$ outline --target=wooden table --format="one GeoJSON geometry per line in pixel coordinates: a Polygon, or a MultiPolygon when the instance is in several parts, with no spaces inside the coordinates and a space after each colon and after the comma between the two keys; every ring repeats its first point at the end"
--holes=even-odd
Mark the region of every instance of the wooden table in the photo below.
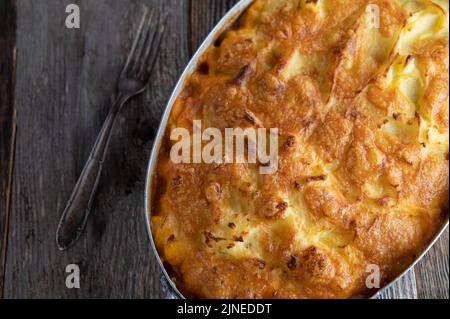
{"type": "MultiPolygon", "coordinates": [[[[153,137],[164,107],[175,83],[195,50],[215,23],[236,1],[230,0],[0,0],[0,279],[0,291],[5,298],[155,298],[162,297],[159,281],[159,270],[150,248],[145,226],[143,197],[146,166],[153,137]],[[169,12],[168,32],[163,44],[150,88],[145,95],[135,100],[124,110],[117,127],[101,181],[94,212],[89,221],[85,235],[75,247],[67,252],[58,252],[55,243],[55,230],[58,220],[110,106],[116,79],[125,58],[144,5],[169,12]],[[81,30],[69,30],[63,25],[66,17],[65,8],[70,3],[78,3],[81,9],[81,30]],[[81,270],[81,288],[69,290],[65,285],[67,264],[78,264],[81,270]]],[[[449,298],[449,237],[448,232],[421,263],[383,297],[388,298],[449,298]]]]}

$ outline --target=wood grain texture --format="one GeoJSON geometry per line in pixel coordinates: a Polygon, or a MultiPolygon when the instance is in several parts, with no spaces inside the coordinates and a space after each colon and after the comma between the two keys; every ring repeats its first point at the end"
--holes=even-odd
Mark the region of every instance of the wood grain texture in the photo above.
{"type": "Polygon", "coordinates": [[[415,273],[414,268],[401,278],[388,289],[383,293],[379,297],[379,299],[417,299],[418,295],[417,294],[417,287],[415,273]]]}
{"type": "MultiPolygon", "coordinates": [[[[18,128],[4,291],[7,298],[162,298],[159,281],[160,272],[149,244],[144,217],[144,189],[145,173],[150,149],[163,109],[176,82],[189,59],[215,24],[237,0],[8,0],[17,2],[17,58],[16,103],[18,128]],[[158,62],[148,91],[126,107],[119,121],[106,162],[95,205],[85,235],[75,247],[64,253],[57,250],[55,242],[55,230],[61,213],[85,162],[111,103],[117,77],[124,61],[144,5],[169,12],[168,31],[161,48],[158,62]],[[81,10],[81,30],[68,30],[64,26],[66,4],[79,3],[81,10]],[[68,264],[78,264],[81,269],[81,289],[70,290],[65,287],[65,269],[68,264]]],[[[430,253],[415,269],[379,298],[448,298],[448,232],[430,253]]]]}
{"type": "Polygon", "coordinates": [[[14,95],[15,61],[15,42],[16,14],[13,0],[5,0],[0,2],[0,298],[3,296],[4,276],[7,248],[7,242],[10,208],[11,183],[14,153],[15,129],[14,95]]]}
{"type": "Polygon", "coordinates": [[[66,5],[74,1],[46,0],[17,0],[18,18],[18,64],[16,100],[18,130],[13,193],[5,287],[5,298],[160,298],[159,271],[150,247],[144,219],[144,182],[150,147],[163,108],[173,87],[189,57],[185,31],[187,27],[187,2],[175,0],[132,1],[114,0],[90,0],[76,1],[81,7],[81,30],[70,30],[64,27],[66,5]],[[89,221],[86,233],[78,244],[67,252],[58,252],[55,242],[55,232],[58,220],[85,162],[110,105],[117,78],[126,56],[144,5],[169,12],[168,28],[149,90],[126,107],[117,125],[105,166],[93,213],[89,221]],[[65,287],[66,269],[67,264],[78,264],[81,269],[81,288],[70,290],[65,287]]]}
{"type": "Polygon", "coordinates": [[[416,267],[415,270],[416,277],[418,298],[423,299],[449,299],[449,231],[448,229],[428,254],[416,267]]]}

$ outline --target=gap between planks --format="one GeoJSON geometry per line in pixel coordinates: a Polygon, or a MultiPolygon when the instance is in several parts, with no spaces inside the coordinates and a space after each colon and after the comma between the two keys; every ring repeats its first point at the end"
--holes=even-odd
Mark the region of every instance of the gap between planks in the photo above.
{"type": "Polygon", "coordinates": [[[16,9],[14,0],[5,0],[0,6],[0,47],[5,48],[0,54],[0,58],[5,60],[0,63],[0,77],[7,80],[0,82],[0,150],[0,166],[1,179],[0,182],[0,241],[0,300],[4,295],[4,281],[5,277],[10,215],[11,211],[12,187],[16,133],[16,114],[14,98],[15,84],[16,58],[16,9]]]}

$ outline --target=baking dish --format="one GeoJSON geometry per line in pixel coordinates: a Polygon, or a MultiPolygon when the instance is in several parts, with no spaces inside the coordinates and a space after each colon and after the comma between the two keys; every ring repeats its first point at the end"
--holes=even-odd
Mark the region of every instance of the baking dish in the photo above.
{"type": "MultiPolygon", "coordinates": [[[[157,165],[157,161],[159,152],[169,118],[174,104],[178,96],[182,91],[186,78],[197,68],[198,62],[204,53],[214,42],[246,9],[254,0],[242,0],[228,12],[226,16],[221,20],[210,34],[194,56],[183,73],[174,90],[166,108],[156,137],[150,159],[147,176],[145,199],[145,208],[147,227],[153,251],[160,265],[163,274],[162,281],[163,287],[166,293],[167,298],[184,298],[182,294],[177,288],[169,276],[157,252],[152,234],[150,219],[152,204],[152,198],[155,172],[157,165]]],[[[376,298],[380,294],[387,289],[419,262],[428,251],[446,230],[448,226],[448,217],[446,222],[442,227],[437,234],[426,248],[403,273],[390,283],[376,293],[372,298],[376,298]]]]}

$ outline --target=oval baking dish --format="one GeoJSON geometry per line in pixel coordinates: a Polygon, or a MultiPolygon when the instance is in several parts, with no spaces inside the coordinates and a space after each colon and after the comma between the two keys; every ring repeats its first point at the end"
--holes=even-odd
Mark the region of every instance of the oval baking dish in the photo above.
{"type": "MultiPolygon", "coordinates": [[[[153,251],[160,265],[163,274],[162,281],[168,298],[184,298],[182,293],[169,275],[166,265],[162,262],[155,243],[150,219],[152,214],[153,204],[155,194],[156,174],[160,151],[167,133],[167,129],[173,108],[178,98],[185,88],[186,80],[197,70],[202,58],[207,50],[217,41],[226,30],[228,30],[255,0],[243,0],[230,10],[209,35],[199,49],[190,62],[180,78],[171,96],[164,113],[152,150],[147,174],[145,200],[145,211],[148,231],[153,251]]],[[[381,287],[372,297],[376,297],[400,278],[418,263],[439,238],[448,226],[448,212],[446,212],[445,221],[427,246],[421,252],[398,277],[381,287]]],[[[390,127],[386,122],[386,129],[395,130],[394,126],[390,127]]],[[[399,115],[394,114],[395,121],[399,115]]],[[[304,3],[300,0],[299,3],[304,3]]]]}

